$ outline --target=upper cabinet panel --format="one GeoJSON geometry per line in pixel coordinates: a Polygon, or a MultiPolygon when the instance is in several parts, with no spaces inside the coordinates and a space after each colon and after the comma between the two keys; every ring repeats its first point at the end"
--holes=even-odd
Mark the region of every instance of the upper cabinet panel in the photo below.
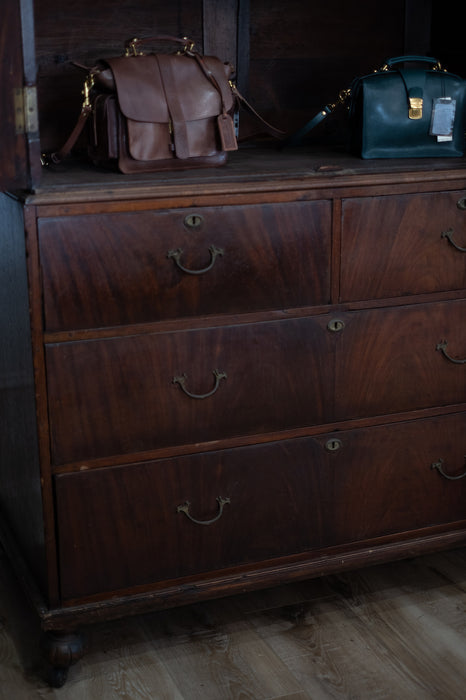
{"type": "MultiPolygon", "coordinates": [[[[193,40],[198,50],[235,65],[237,86],[263,118],[288,134],[302,126],[325,105],[335,100],[340,90],[349,86],[354,78],[378,68],[388,57],[410,53],[433,55],[453,72],[466,76],[466,57],[461,29],[464,25],[466,2],[459,6],[451,0],[393,0],[389,8],[372,0],[360,0],[357,5],[339,0],[317,0],[313,2],[272,0],[101,0],[84,0],[68,3],[61,0],[3,0],[0,4],[0,157],[0,190],[37,190],[51,186],[41,175],[40,154],[59,150],[71,134],[80,114],[83,84],[87,70],[103,59],[121,54],[126,41],[133,37],[186,36],[193,40]]],[[[345,109],[336,111],[308,136],[309,144],[341,151],[348,142],[348,121],[345,109]]],[[[241,144],[263,143],[264,136],[256,118],[242,108],[239,121],[241,144]]],[[[148,50],[158,52],[174,51],[179,47],[155,40],[147,45],[148,50]]],[[[75,161],[87,152],[86,133],[82,133],[74,149],[75,161]]],[[[52,180],[61,187],[64,168],[59,168],[52,180]]],[[[291,160],[288,170],[297,162],[291,160]]]]}
{"type": "Polygon", "coordinates": [[[34,149],[33,143],[38,141],[38,122],[35,85],[33,17],[31,0],[3,0],[0,27],[0,107],[1,121],[0,158],[0,186],[2,190],[15,190],[29,188],[34,178],[30,166],[30,151],[34,149]]]}

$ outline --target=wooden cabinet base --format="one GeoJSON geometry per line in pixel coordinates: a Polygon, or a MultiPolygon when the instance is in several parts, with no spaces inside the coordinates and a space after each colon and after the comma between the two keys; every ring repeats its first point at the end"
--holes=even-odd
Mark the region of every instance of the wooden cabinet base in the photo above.
{"type": "Polygon", "coordinates": [[[413,557],[466,545],[466,522],[456,524],[459,528],[445,532],[438,528],[425,531],[410,539],[393,541],[377,540],[359,547],[348,547],[316,552],[311,556],[290,557],[277,561],[264,562],[262,567],[245,567],[211,573],[205,576],[166,582],[152,588],[146,588],[117,596],[72,603],[66,606],[49,609],[45,605],[18,552],[11,549],[6,551],[14,568],[35,608],[43,631],[44,674],[50,686],[59,687],[65,684],[70,666],[78,662],[87,651],[85,628],[92,624],[184,605],[318,577],[413,557]]]}

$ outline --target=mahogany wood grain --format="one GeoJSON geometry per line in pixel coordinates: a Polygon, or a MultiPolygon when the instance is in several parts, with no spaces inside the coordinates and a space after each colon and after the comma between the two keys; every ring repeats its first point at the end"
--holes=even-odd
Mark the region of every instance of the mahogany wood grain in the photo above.
{"type": "Polygon", "coordinates": [[[430,466],[441,458],[448,476],[460,476],[466,469],[464,456],[458,447],[466,429],[465,414],[356,431],[345,431],[323,436],[155,462],[60,476],[56,478],[62,593],[65,599],[190,575],[309,550],[315,550],[466,519],[465,499],[466,479],[452,482],[430,466]],[[189,515],[199,521],[219,520],[207,525],[192,522],[184,512],[177,512],[177,507],[189,503],[189,515]],[[230,502],[220,509],[218,497],[228,498],[230,502]],[[327,447],[339,441],[340,448],[327,447]]]}
{"type": "Polygon", "coordinates": [[[330,418],[332,407],[332,364],[329,360],[331,335],[323,326],[321,317],[160,334],[146,334],[112,339],[49,345],[46,350],[53,463],[57,465],[70,461],[83,460],[170,445],[186,444],[316,423],[324,423],[330,418]],[[215,394],[204,399],[191,398],[187,393],[202,395],[212,391],[218,385],[215,394]],[[186,375],[186,391],[173,379],[186,375]],[[227,375],[215,382],[214,370],[227,375]]]}
{"type": "Polygon", "coordinates": [[[377,197],[345,200],[343,204],[341,301],[392,297],[454,289],[466,289],[466,274],[465,253],[455,248],[444,234],[450,230],[457,246],[466,248],[466,211],[460,208],[466,201],[466,190],[421,194],[417,196],[377,197]],[[366,274],[359,274],[362,268],[366,274]]]}
{"type": "Polygon", "coordinates": [[[340,318],[346,323],[345,328],[338,333],[339,349],[336,353],[335,379],[338,395],[335,405],[335,414],[341,418],[349,418],[358,416],[381,415],[395,411],[408,411],[435,405],[440,406],[463,401],[466,395],[466,365],[449,361],[437,347],[444,340],[448,341],[447,351],[453,358],[460,361],[466,358],[466,304],[464,299],[445,303],[436,303],[341,314],[340,318]]]}
{"type": "Polygon", "coordinates": [[[39,220],[39,238],[44,290],[45,326],[48,331],[123,325],[215,313],[248,312],[260,309],[286,308],[328,303],[330,295],[330,203],[296,203],[279,206],[270,205],[181,209],[160,213],[151,212],[46,218],[39,220]],[[189,226],[188,217],[195,217],[195,225],[189,226]],[[178,249],[180,258],[172,257],[178,249]],[[193,273],[210,268],[201,274],[193,273]]]}
{"type": "Polygon", "coordinates": [[[450,362],[436,346],[446,339],[453,358],[463,360],[466,341],[464,322],[465,301],[325,315],[285,321],[184,332],[129,336],[124,338],[48,345],[47,364],[53,459],[55,464],[165,446],[258,433],[328,422],[331,416],[340,420],[463,402],[466,378],[463,365],[450,362]],[[214,371],[226,372],[227,377],[219,380],[215,394],[201,401],[186,395],[173,379],[186,374],[186,388],[191,394],[205,394],[215,388],[214,371]],[[333,332],[327,328],[332,321],[343,322],[344,329],[333,332]]]}
{"type": "Polygon", "coordinates": [[[57,477],[56,486],[60,525],[60,555],[63,599],[74,599],[101,591],[134,587],[141,584],[173,579],[303,551],[322,544],[325,539],[322,517],[309,500],[318,487],[319,462],[325,457],[322,447],[316,442],[299,441],[206,454],[184,458],[57,477]],[[177,507],[189,503],[189,515],[198,521],[219,520],[207,525],[192,522],[184,512],[177,512],[177,507]],[[218,497],[230,500],[220,511],[218,497]]]}

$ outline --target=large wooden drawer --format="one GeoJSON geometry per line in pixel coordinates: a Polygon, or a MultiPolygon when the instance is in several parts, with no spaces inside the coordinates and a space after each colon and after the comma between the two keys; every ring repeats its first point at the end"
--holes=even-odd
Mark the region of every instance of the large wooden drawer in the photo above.
{"type": "Polygon", "coordinates": [[[460,362],[466,355],[466,300],[422,305],[320,316],[206,329],[54,344],[46,346],[52,454],[54,465],[157,448],[282,430],[348,419],[461,403],[466,399],[466,364],[460,362]],[[342,330],[330,331],[333,320],[342,324],[342,330]]]}
{"type": "Polygon", "coordinates": [[[466,289],[466,200],[464,191],[453,192],[356,198],[344,200],[342,207],[341,283],[341,301],[365,300],[460,289],[466,289]]]}
{"type": "Polygon", "coordinates": [[[39,219],[39,239],[43,286],[45,326],[48,331],[112,326],[199,315],[286,308],[329,303],[330,289],[331,208],[328,201],[323,202],[182,209],[160,212],[151,211],[57,217],[39,219]]]}
{"type": "Polygon", "coordinates": [[[466,413],[320,436],[139,464],[61,475],[55,479],[59,544],[59,559],[62,594],[65,600],[177,578],[298,553],[460,521],[466,519],[466,479],[449,480],[446,476],[459,477],[466,469],[466,413]]]}
{"type": "Polygon", "coordinates": [[[156,333],[100,340],[53,344],[46,347],[52,451],[55,464],[182,444],[199,442],[270,431],[324,421],[329,418],[332,399],[331,384],[332,362],[325,368],[321,362],[330,356],[331,335],[318,317],[167,333],[156,333]]]}

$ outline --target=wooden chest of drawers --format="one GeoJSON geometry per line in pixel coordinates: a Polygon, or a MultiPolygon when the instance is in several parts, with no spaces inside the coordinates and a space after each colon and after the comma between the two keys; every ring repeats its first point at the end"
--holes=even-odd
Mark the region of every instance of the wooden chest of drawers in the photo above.
{"type": "MultiPolygon", "coordinates": [[[[82,67],[121,54],[127,37],[189,36],[198,51],[236,66],[236,83],[264,118],[290,135],[355,78],[381,65],[391,55],[436,56],[451,72],[466,76],[463,28],[466,6],[455,4],[453,24],[444,1],[401,0],[391,4],[389,22],[383,4],[360,0],[357,12],[342,3],[265,0],[147,0],[121,1],[2,0],[0,43],[0,188],[0,257],[0,540],[30,597],[48,639],[52,684],[63,684],[70,664],[83,654],[79,628],[94,621],[206,599],[466,543],[466,158],[364,161],[347,153],[344,109],[329,116],[300,148],[276,148],[241,109],[239,119],[240,147],[221,168],[125,175],[89,165],[83,132],[70,159],[43,168],[41,154],[56,151],[69,136],[82,108],[82,67]]],[[[171,51],[166,42],[145,45],[148,51],[171,51]]]]}
{"type": "MultiPolygon", "coordinates": [[[[94,620],[221,595],[454,545],[466,542],[466,272],[466,184],[449,170],[434,178],[414,169],[405,179],[388,166],[367,176],[361,163],[359,173],[303,178],[291,189],[279,178],[256,180],[252,193],[246,184],[204,174],[209,196],[196,194],[192,179],[164,184],[162,193],[136,185],[90,204],[89,189],[70,188],[67,202],[51,188],[27,198],[22,205],[3,198],[3,212],[20,227],[24,210],[37,421],[29,413],[27,433],[39,442],[28,468],[3,470],[11,489],[2,506],[43,599],[42,625],[54,635],[52,658],[60,670],[81,653],[69,631],[94,620]],[[31,538],[41,523],[42,539],[31,538]],[[23,525],[26,503],[31,524],[23,525]]],[[[8,362],[14,367],[18,347],[26,358],[29,337],[22,332],[8,362]]],[[[17,282],[23,285],[22,315],[26,316],[25,281],[17,267],[17,282]]],[[[18,394],[5,401],[11,419],[18,394]]],[[[16,260],[22,256],[18,233],[16,260]]]]}

